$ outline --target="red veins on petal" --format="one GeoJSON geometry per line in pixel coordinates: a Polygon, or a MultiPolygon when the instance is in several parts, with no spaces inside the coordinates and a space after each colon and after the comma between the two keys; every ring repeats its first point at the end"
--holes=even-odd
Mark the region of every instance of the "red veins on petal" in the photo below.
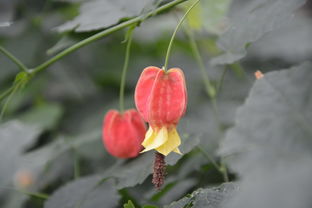
{"type": "Polygon", "coordinates": [[[149,94],[151,93],[154,82],[157,75],[157,73],[161,70],[157,67],[152,67],[152,66],[144,69],[140,76],[139,80],[136,86],[135,93],[135,100],[136,106],[139,112],[145,121],[148,122],[148,112],[147,105],[149,94]]]}
{"type": "Polygon", "coordinates": [[[136,88],[135,95],[135,100],[137,108],[144,118],[147,121],[153,126],[176,125],[185,112],[187,103],[187,94],[185,80],[184,75],[182,70],[177,68],[172,68],[166,72],[163,70],[156,67],[147,67],[142,73],[140,77],[136,88]]]}
{"type": "Polygon", "coordinates": [[[108,111],[104,119],[103,128],[103,136],[102,138],[104,145],[109,153],[114,156],[120,158],[129,158],[136,157],[142,149],[141,144],[144,138],[146,130],[145,124],[143,120],[137,111],[133,109],[129,109],[122,114],[115,110],[108,111]]]}

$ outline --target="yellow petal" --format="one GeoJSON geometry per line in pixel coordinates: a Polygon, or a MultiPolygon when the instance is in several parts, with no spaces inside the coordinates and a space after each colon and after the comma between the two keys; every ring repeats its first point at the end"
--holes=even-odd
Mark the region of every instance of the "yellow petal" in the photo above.
{"type": "Polygon", "coordinates": [[[174,151],[180,154],[182,154],[181,153],[178,148],[178,147],[181,143],[181,141],[178,132],[177,133],[176,128],[173,128],[169,130],[168,135],[168,140],[162,145],[155,149],[158,151],[158,152],[166,156],[171,152],[174,151]]]}
{"type": "Polygon", "coordinates": [[[173,151],[178,154],[182,155],[182,154],[178,147],[173,150],[173,151]]]}
{"type": "Polygon", "coordinates": [[[151,131],[153,131],[151,134],[150,132],[151,126],[148,132],[147,131],[146,136],[142,144],[145,148],[141,153],[154,149],[155,149],[159,147],[165,143],[168,139],[168,134],[167,129],[166,127],[162,127],[159,131],[155,132],[152,129],[151,131]]]}
{"type": "Polygon", "coordinates": [[[143,142],[142,143],[143,146],[146,147],[151,139],[151,137],[153,137],[154,132],[151,126],[149,126],[149,128],[145,135],[145,138],[143,142]]]}

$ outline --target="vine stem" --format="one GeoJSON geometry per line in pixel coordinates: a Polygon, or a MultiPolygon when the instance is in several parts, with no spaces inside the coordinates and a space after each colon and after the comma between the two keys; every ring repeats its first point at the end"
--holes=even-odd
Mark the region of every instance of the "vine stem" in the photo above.
{"type": "MultiPolygon", "coordinates": [[[[93,35],[81,41],[62,51],[51,58],[45,62],[31,70],[29,71],[33,74],[35,74],[45,69],[60,59],[69,54],[86,45],[106,36],[112,33],[127,27],[136,23],[140,23],[142,20],[142,16],[139,16],[134,18],[117,25],[100,32],[93,35]]],[[[144,20],[159,13],[171,8],[187,0],[175,0],[162,6],[150,12],[143,16],[144,20]]]]}
{"type": "Polygon", "coordinates": [[[165,63],[163,69],[166,70],[167,70],[169,58],[173,43],[174,40],[177,32],[180,27],[185,19],[189,13],[200,1],[201,0],[198,0],[194,2],[188,9],[180,20],[175,29],[171,37],[167,50],[165,59],[165,63]]]}
{"type": "Polygon", "coordinates": [[[17,65],[21,72],[22,71],[28,73],[29,73],[29,72],[26,66],[17,58],[7,50],[4,47],[0,46],[0,51],[6,56],[13,62],[17,65]]]}
{"type": "MultiPolygon", "coordinates": [[[[193,33],[191,29],[186,28],[186,34],[188,35],[190,42],[192,52],[198,64],[203,77],[203,83],[204,81],[206,91],[208,95],[211,99],[212,106],[216,121],[219,127],[219,130],[222,131],[221,122],[220,122],[217,104],[216,95],[217,92],[215,88],[211,83],[207,72],[202,58],[200,54],[199,49],[195,40],[193,33]]],[[[222,175],[225,182],[228,182],[229,180],[227,168],[224,162],[224,158],[221,158],[220,165],[217,164],[203,149],[199,148],[200,150],[210,161],[222,175]]]]}
{"type": "Polygon", "coordinates": [[[128,31],[126,35],[126,41],[127,41],[125,57],[124,64],[123,66],[121,79],[120,90],[119,98],[120,112],[123,113],[125,108],[124,107],[124,98],[125,84],[128,67],[129,63],[130,51],[131,47],[132,39],[133,32],[136,26],[136,24],[132,26],[130,26],[128,31]]]}
{"type": "Polygon", "coordinates": [[[200,71],[202,75],[203,80],[205,87],[207,93],[211,99],[214,99],[216,95],[216,91],[214,86],[213,86],[211,82],[207,71],[202,58],[200,54],[199,49],[195,40],[193,33],[191,29],[185,27],[185,30],[190,42],[191,49],[196,61],[197,61],[200,71]]]}

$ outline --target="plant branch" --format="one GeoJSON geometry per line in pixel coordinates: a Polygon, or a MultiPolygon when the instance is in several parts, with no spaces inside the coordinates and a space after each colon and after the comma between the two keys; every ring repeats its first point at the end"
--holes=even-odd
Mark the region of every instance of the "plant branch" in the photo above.
{"type": "Polygon", "coordinates": [[[28,73],[29,73],[29,72],[26,66],[17,58],[7,50],[4,47],[0,46],[0,51],[6,56],[19,67],[20,71],[22,71],[28,73]]]}
{"type": "Polygon", "coordinates": [[[163,69],[166,70],[167,70],[169,58],[170,54],[174,39],[175,39],[176,34],[178,30],[189,13],[200,1],[201,0],[198,0],[192,4],[188,9],[180,20],[173,33],[169,43],[165,59],[165,63],[163,69]]]}
{"type": "Polygon", "coordinates": [[[130,54],[131,45],[132,41],[132,36],[134,28],[135,30],[136,24],[132,26],[131,26],[128,31],[126,35],[126,41],[127,41],[125,57],[122,73],[121,79],[119,99],[120,108],[120,112],[123,113],[124,109],[124,97],[125,85],[126,77],[128,66],[130,54]]]}
{"type": "Polygon", "coordinates": [[[57,54],[45,62],[31,70],[31,73],[35,74],[45,69],[60,59],[69,54],[86,45],[104,37],[110,34],[127,27],[136,23],[140,23],[142,21],[142,17],[144,17],[144,21],[147,18],[155,15],[173,7],[187,0],[175,0],[171,2],[160,7],[155,10],[151,11],[145,15],[143,16],[139,16],[114,26],[89,37],[73,45],[57,54]]]}
{"type": "Polygon", "coordinates": [[[192,52],[196,61],[197,61],[200,71],[202,75],[203,80],[205,87],[207,93],[211,99],[214,99],[216,95],[216,91],[214,86],[213,86],[211,82],[207,71],[202,58],[200,54],[199,49],[195,40],[193,33],[191,29],[185,27],[185,31],[189,39],[192,52]]]}

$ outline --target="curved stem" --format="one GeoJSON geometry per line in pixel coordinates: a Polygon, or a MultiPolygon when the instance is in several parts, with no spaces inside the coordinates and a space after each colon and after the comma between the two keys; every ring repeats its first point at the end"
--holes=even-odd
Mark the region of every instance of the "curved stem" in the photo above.
{"type": "Polygon", "coordinates": [[[21,85],[21,83],[17,83],[13,88],[4,104],[3,105],[0,115],[0,121],[1,121],[8,106],[8,105],[12,98],[15,93],[17,92],[21,85]]]}
{"type": "Polygon", "coordinates": [[[165,62],[163,69],[166,70],[167,70],[169,57],[173,43],[174,40],[177,32],[180,27],[187,16],[192,9],[198,4],[200,0],[198,0],[192,4],[188,9],[181,19],[180,20],[173,33],[168,46],[166,55],[165,62]]]}
{"type": "Polygon", "coordinates": [[[4,47],[0,46],[0,51],[6,56],[19,67],[20,70],[24,72],[29,73],[29,72],[26,66],[17,58],[7,50],[4,47]]]}
{"type": "MultiPolygon", "coordinates": [[[[125,28],[135,23],[140,23],[142,20],[142,16],[139,16],[134,18],[117,25],[91,36],[75,44],[59,53],[42,64],[38,66],[31,70],[31,73],[35,74],[45,69],[60,59],[69,54],[86,45],[106,36],[121,29],[125,28]]],[[[145,15],[144,14],[144,19],[145,19],[159,13],[171,8],[187,0],[175,0],[158,8],[154,11],[151,11],[145,15]]]]}
{"type": "Polygon", "coordinates": [[[186,34],[188,35],[192,52],[198,64],[200,71],[202,75],[203,80],[205,87],[207,93],[210,97],[212,100],[216,96],[216,92],[215,88],[212,84],[209,78],[209,76],[205,66],[202,58],[200,54],[199,49],[195,40],[192,30],[188,28],[185,28],[186,34]]]}
{"type": "Polygon", "coordinates": [[[132,36],[134,28],[135,30],[136,24],[132,26],[131,26],[128,31],[126,35],[126,39],[127,43],[125,57],[122,73],[121,79],[119,99],[120,108],[120,112],[123,113],[124,111],[124,97],[125,85],[126,77],[128,66],[130,54],[131,45],[132,41],[132,36]]]}

